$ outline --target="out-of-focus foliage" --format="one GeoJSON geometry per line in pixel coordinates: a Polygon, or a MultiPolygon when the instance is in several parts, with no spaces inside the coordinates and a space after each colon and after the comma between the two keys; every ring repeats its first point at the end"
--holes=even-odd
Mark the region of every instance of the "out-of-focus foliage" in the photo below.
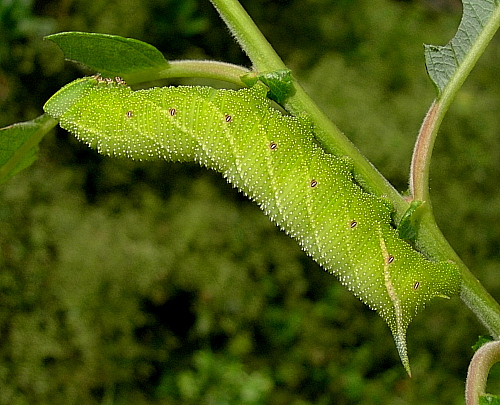
{"type": "MultiPolygon", "coordinates": [[[[276,229],[256,207],[235,192],[218,176],[196,166],[159,163],[144,164],[102,158],[60,131],[43,141],[39,161],[0,187],[0,404],[86,403],[91,404],[354,404],[462,404],[466,369],[477,335],[486,333],[458,299],[436,302],[419,316],[409,329],[409,351],[414,377],[409,380],[401,366],[390,333],[383,321],[307,258],[294,243],[276,229]]],[[[422,43],[444,44],[452,37],[460,19],[460,8],[433,8],[438,2],[374,0],[322,0],[242,1],[261,28],[318,103],[391,181],[404,190],[412,147],[419,125],[435,93],[425,73],[422,43]]],[[[60,87],[83,72],[64,61],[56,46],[40,39],[41,35],[68,30],[92,31],[138,38],[158,47],[168,58],[210,58],[248,64],[207,0],[120,0],[24,2],[14,0],[0,5],[2,22],[0,72],[1,126],[40,115],[43,103],[60,87]],[[22,30],[23,21],[40,23],[38,32],[22,30]],[[23,11],[6,13],[6,5],[23,11]]],[[[432,169],[433,202],[438,221],[454,246],[495,297],[500,297],[498,194],[498,109],[500,95],[497,83],[500,43],[495,39],[458,97],[443,125],[432,169]]]]}
{"type": "Polygon", "coordinates": [[[38,79],[32,74],[38,69],[39,59],[44,51],[41,45],[41,38],[57,29],[57,25],[52,18],[45,16],[38,16],[33,13],[33,5],[31,0],[10,0],[0,2],[0,112],[0,127],[19,121],[32,119],[39,115],[39,103],[44,101],[36,97],[36,93],[32,93],[34,86],[31,82],[38,79]]]}

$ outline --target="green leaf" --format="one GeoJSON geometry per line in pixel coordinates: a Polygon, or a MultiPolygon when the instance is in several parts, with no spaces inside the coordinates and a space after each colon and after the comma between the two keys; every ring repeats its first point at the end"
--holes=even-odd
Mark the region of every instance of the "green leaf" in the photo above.
{"type": "Polygon", "coordinates": [[[63,32],[45,37],[59,46],[63,52],[66,59],[81,63],[105,75],[124,75],[154,69],[168,68],[169,64],[160,51],[153,46],[144,42],[134,39],[114,35],[80,32],[63,32]]]}
{"type": "Polygon", "coordinates": [[[497,0],[463,0],[463,15],[456,34],[452,40],[445,46],[425,45],[425,55],[427,71],[438,91],[439,97],[448,85],[452,84],[458,87],[462,84],[498,28],[500,23],[500,6],[497,0]]]}
{"type": "Polygon", "coordinates": [[[18,172],[30,166],[36,159],[36,153],[38,148],[38,144],[46,133],[57,124],[57,120],[52,119],[49,115],[45,114],[33,120],[25,122],[17,123],[7,127],[0,129],[0,184],[6,181],[18,172]]]}
{"type": "Polygon", "coordinates": [[[414,200],[404,214],[397,228],[400,238],[407,240],[412,240],[416,238],[417,234],[416,227],[416,223],[418,219],[418,214],[417,210],[423,203],[422,201],[414,200]]]}
{"type": "Polygon", "coordinates": [[[280,69],[275,71],[259,73],[250,73],[241,77],[241,80],[250,87],[254,85],[259,81],[265,84],[269,89],[267,96],[279,104],[283,105],[287,98],[295,94],[295,90],[290,69],[280,69]]]}
{"type": "Polygon", "coordinates": [[[477,341],[472,347],[473,350],[476,351],[482,346],[485,344],[494,340],[491,336],[479,336],[478,340],[477,341]]]}
{"type": "Polygon", "coordinates": [[[500,405],[500,396],[488,394],[482,396],[480,396],[479,405],[500,405]]]}

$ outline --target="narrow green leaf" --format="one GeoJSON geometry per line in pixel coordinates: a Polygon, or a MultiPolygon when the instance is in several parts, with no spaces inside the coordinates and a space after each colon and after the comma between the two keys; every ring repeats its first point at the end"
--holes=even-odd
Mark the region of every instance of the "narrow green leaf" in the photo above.
{"type": "Polygon", "coordinates": [[[17,123],[7,127],[0,129],[0,184],[6,181],[18,172],[30,166],[36,159],[36,153],[38,148],[38,144],[46,133],[57,124],[57,120],[52,119],[49,115],[45,114],[31,121],[17,123]]]}
{"type": "Polygon", "coordinates": [[[144,42],[134,39],[114,35],[80,32],[62,32],[44,37],[55,43],[60,47],[64,54],[66,59],[81,63],[105,75],[121,75],[140,72],[151,69],[158,69],[167,68],[169,64],[160,51],[153,46],[144,42]]]}
{"type": "Polygon", "coordinates": [[[500,23],[500,5],[498,0],[463,0],[463,15],[456,34],[452,40],[445,46],[425,45],[425,55],[427,71],[438,91],[438,97],[442,94],[444,90],[451,82],[456,81],[456,86],[460,86],[495,33],[500,23]]]}

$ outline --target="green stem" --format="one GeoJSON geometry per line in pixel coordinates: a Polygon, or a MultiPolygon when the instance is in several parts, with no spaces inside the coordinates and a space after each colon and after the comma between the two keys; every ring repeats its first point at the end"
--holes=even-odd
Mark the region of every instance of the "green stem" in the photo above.
{"type": "Polygon", "coordinates": [[[250,58],[256,69],[262,72],[284,69],[287,68],[279,56],[244,9],[237,0],[210,0],[244,51],[250,58]]]}
{"type": "Polygon", "coordinates": [[[443,117],[442,109],[437,101],[434,101],[431,106],[420,129],[415,146],[412,158],[410,177],[410,194],[413,200],[424,201],[430,204],[429,189],[429,177],[431,157],[433,148],[439,127],[443,117]]]}
{"type": "Polygon", "coordinates": [[[469,366],[466,385],[466,405],[479,405],[480,401],[480,396],[485,394],[487,379],[489,371],[494,364],[500,361],[500,341],[496,341],[487,343],[480,347],[476,352],[469,366]]]}
{"type": "Polygon", "coordinates": [[[222,62],[203,60],[181,60],[179,61],[169,61],[169,67],[164,69],[158,70],[153,69],[125,75],[124,78],[128,84],[133,84],[167,78],[184,77],[192,77],[212,79],[224,81],[232,83],[238,86],[245,86],[245,83],[241,81],[241,77],[251,71],[243,66],[222,62]]]}
{"type": "Polygon", "coordinates": [[[491,335],[496,339],[500,339],[500,305],[485,289],[479,281],[468,269],[464,264],[458,268],[461,270],[462,284],[460,295],[461,299],[486,327],[491,335]]]}

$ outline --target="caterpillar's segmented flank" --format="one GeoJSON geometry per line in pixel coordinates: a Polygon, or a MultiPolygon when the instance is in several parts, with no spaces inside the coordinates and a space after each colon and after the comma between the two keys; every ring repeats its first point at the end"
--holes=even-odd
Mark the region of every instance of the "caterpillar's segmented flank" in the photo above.
{"type": "Polygon", "coordinates": [[[398,236],[391,224],[391,208],[385,200],[363,191],[353,180],[350,167],[345,159],[324,152],[314,141],[310,125],[296,118],[283,115],[271,107],[263,85],[236,91],[215,89],[207,87],[166,87],[133,91],[119,78],[110,81],[96,76],[77,80],[64,87],[45,104],[45,111],[60,122],[60,126],[68,130],[103,154],[138,159],[165,159],[177,161],[194,161],[220,172],[234,185],[255,200],[272,220],[300,243],[304,250],[326,269],[337,276],[353,293],[382,316],[391,328],[403,363],[409,372],[406,344],[406,329],[413,318],[431,299],[456,294],[459,288],[459,275],[452,263],[429,261],[398,236]]]}

